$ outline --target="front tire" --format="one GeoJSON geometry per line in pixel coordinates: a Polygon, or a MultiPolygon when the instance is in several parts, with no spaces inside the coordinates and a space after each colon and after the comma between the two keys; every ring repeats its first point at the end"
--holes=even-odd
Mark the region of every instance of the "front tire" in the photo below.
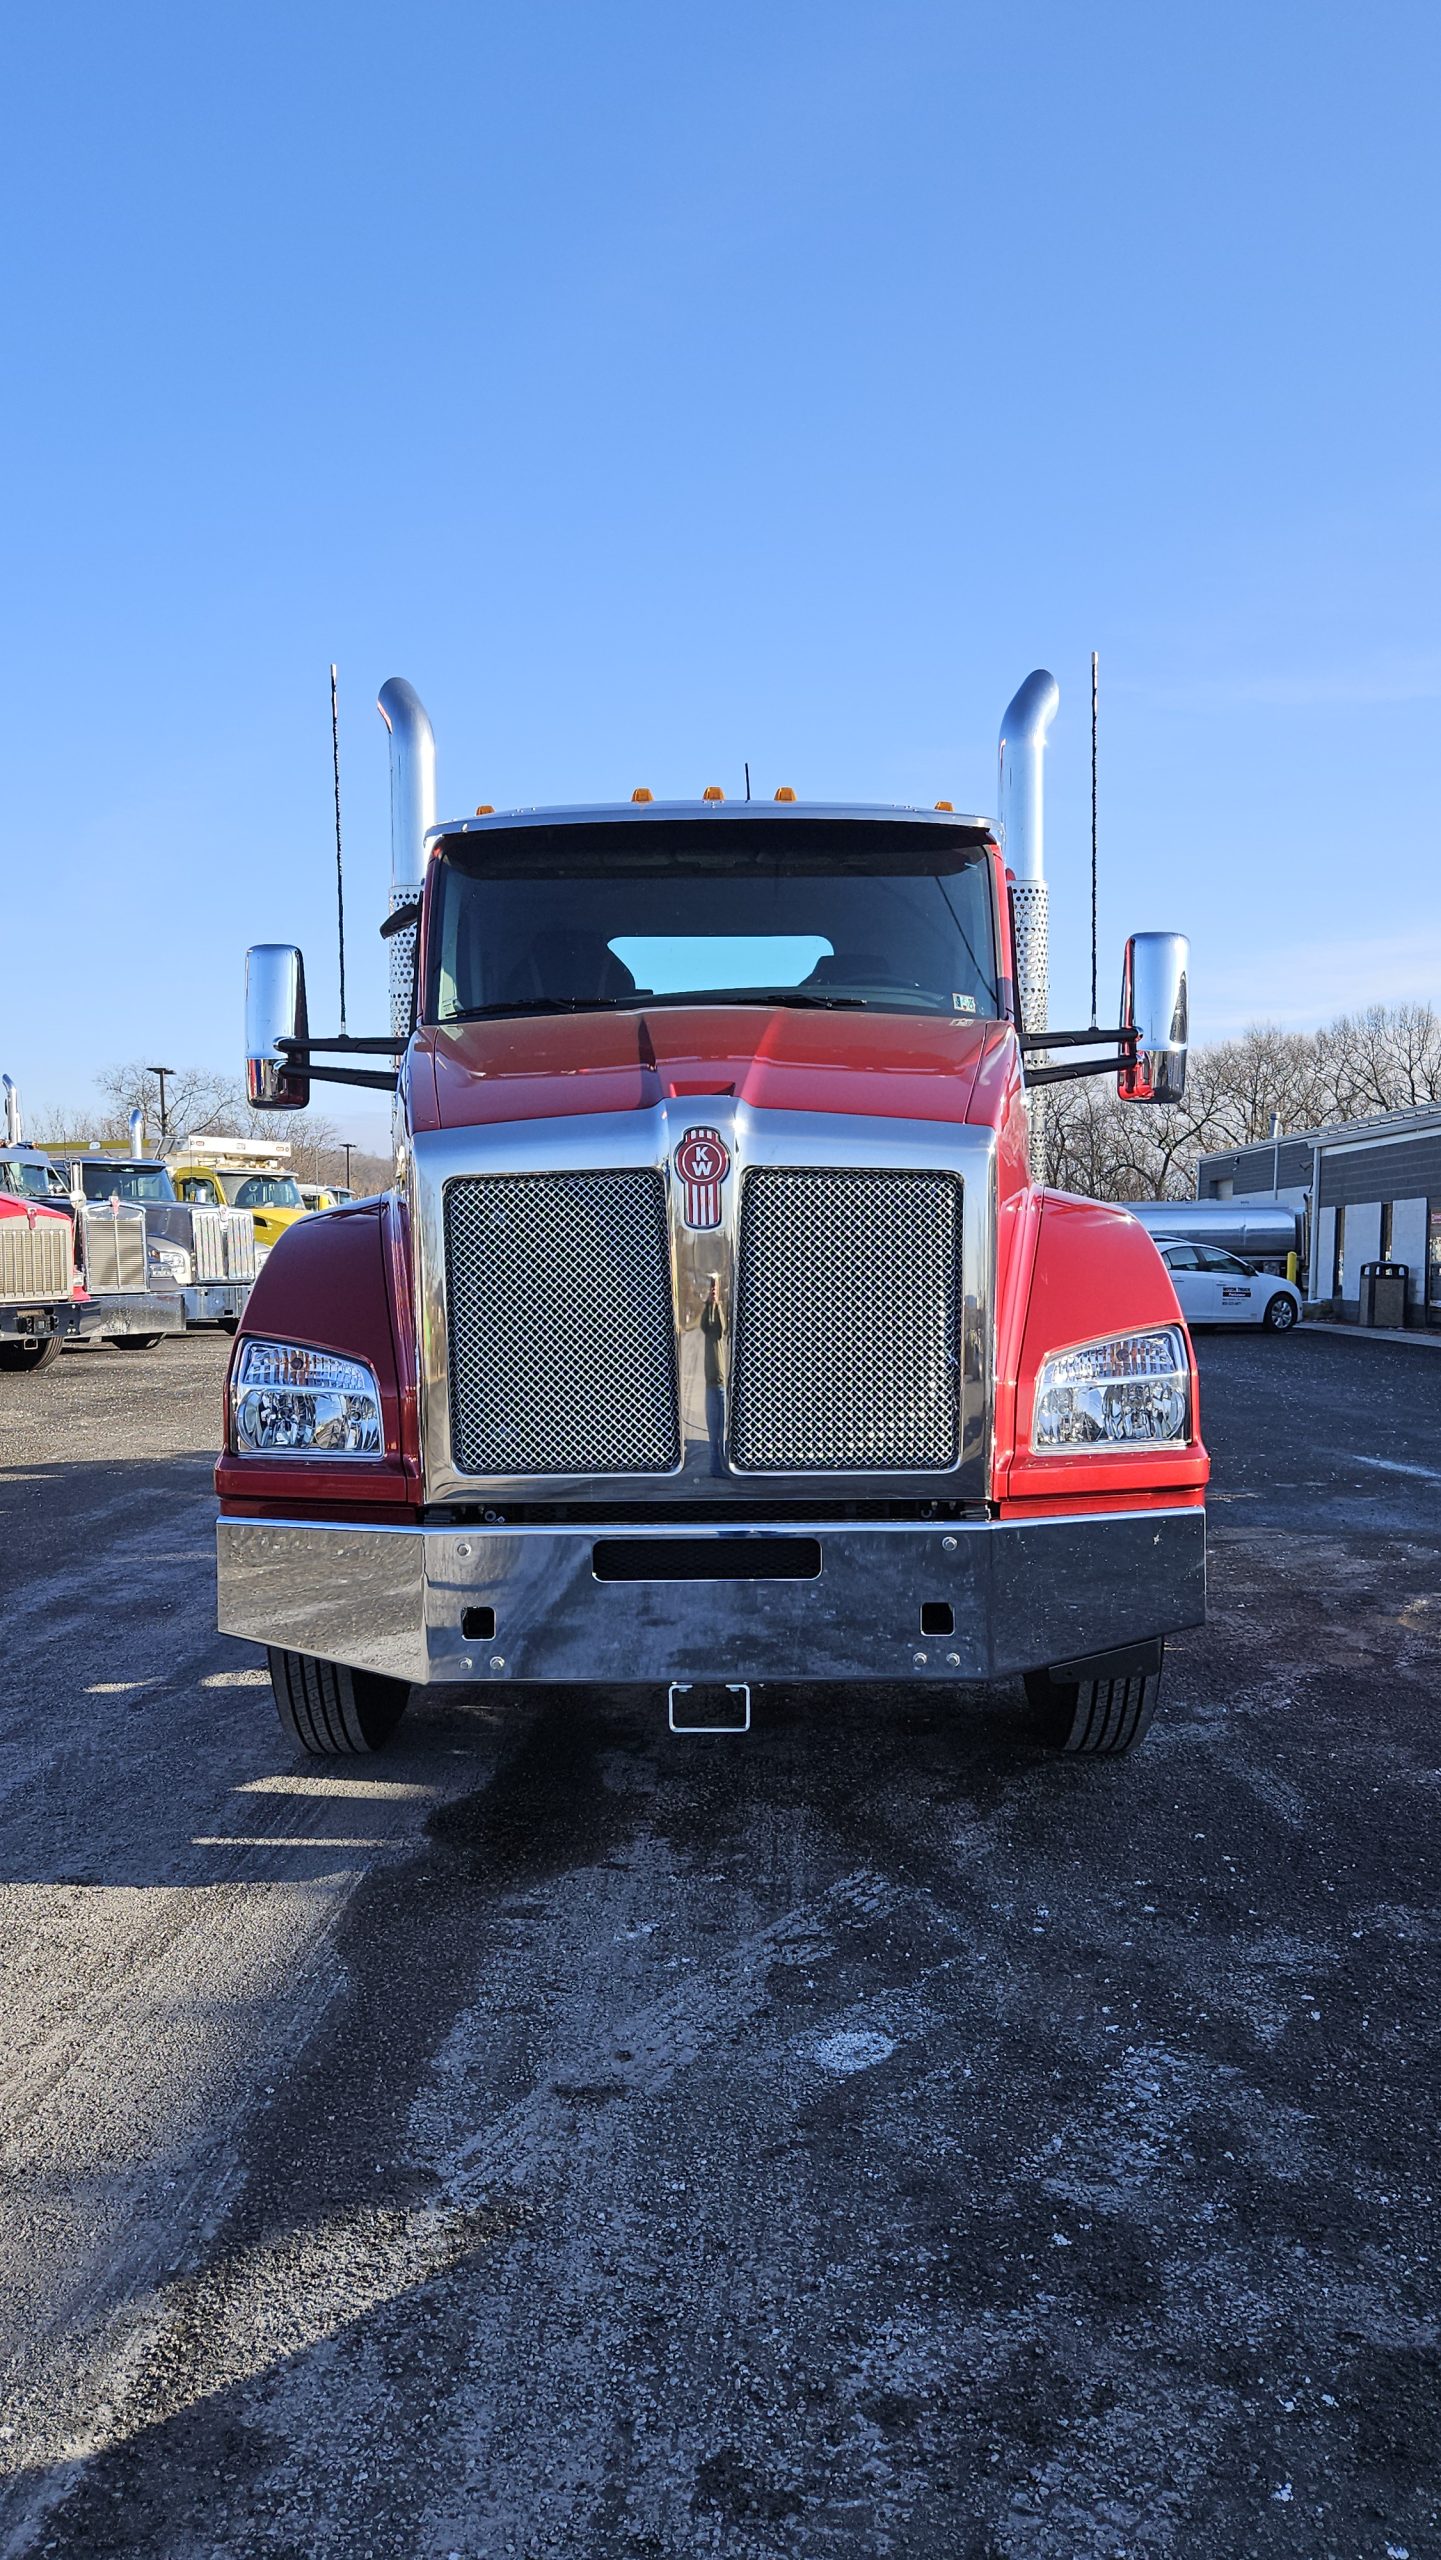
{"type": "Polygon", "coordinates": [[[379,1750],[389,1741],[409,1699],[409,1685],[396,1679],[271,1646],[268,1650],[269,1673],[279,1721],[288,1739],[309,1755],[331,1757],[362,1755],[379,1750]]]}
{"type": "Polygon", "coordinates": [[[1294,1302],[1287,1294],[1278,1291],[1269,1300],[1264,1311],[1263,1322],[1265,1329],[1279,1331],[1292,1329],[1298,1321],[1298,1313],[1294,1302]]]}
{"type": "Polygon", "coordinates": [[[0,1369],[29,1373],[46,1368],[58,1358],[63,1346],[63,1337],[57,1333],[38,1339],[10,1339],[0,1342],[0,1369]]]}
{"type": "Polygon", "coordinates": [[[1088,1673],[1079,1665],[1032,1671],[1025,1675],[1025,1691],[1043,1742],[1069,1756],[1121,1756],[1139,1745],[1150,1726],[1158,1700],[1164,1644],[1162,1640],[1140,1650],[1132,1663],[1120,1657],[1113,1666],[1100,1662],[1088,1673]]]}

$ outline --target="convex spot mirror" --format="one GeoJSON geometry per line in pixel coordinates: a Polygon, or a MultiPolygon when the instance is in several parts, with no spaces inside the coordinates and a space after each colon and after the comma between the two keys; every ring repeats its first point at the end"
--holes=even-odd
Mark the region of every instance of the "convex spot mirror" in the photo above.
{"type": "Polygon", "coordinates": [[[1118,1095],[1126,1101],[1156,1104],[1177,1103],[1184,1094],[1188,1040],[1188,984],[1189,946],[1187,936],[1168,933],[1139,933],[1126,943],[1120,1018],[1124,1030],[1135,1035],[1134,1059],[1121,1067],[1117,1082],[1118,1095]]]}
{"type": "Polygon", "coordinates": [[[247,953],[245,1019],[247,1097],[251,1106],[263,1110],[303,1110],[310,1105],[311,1078],[278,1047],[281,1040],[307,1041],[308,1022],[303,955],[298,947],[286,945],[253,946],[247,953]]]}

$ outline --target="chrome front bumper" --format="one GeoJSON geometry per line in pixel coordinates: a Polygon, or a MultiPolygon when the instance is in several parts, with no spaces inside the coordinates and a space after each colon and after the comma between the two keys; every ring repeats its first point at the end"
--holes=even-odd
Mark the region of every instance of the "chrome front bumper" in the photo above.
{"type": "Polygon", "coordinates": [[[222,1518],[218,1525],[219,1628],[225,1633],[426,1684],[522,1681],[597,1684],[714,1681],[988,1678],[1107,1651],[1201,1622],[1205,1603],[1204,1513],[1191,1509],[974,1523],[685,1527],[394,1528],[222,1518]],[[693,1567],[699,1578],[675,1578],[663,1565],[693,1567]]]}
{"type": "Polygon", "coordinates": [[[184,1332],[184,1308],[180,1294],[162,1294],[100,1296],[81,1303],[70,1340],[86,1341],[132,1335],[170,1335],[184,1332]]]}
{"type": "Polygon", "coordinates": [[[238,1317],[243,1314],[251,1285],[249,1281],[234,1282],[204,1282],[192,1284],[183,1291],[184,1315],[187,1326],[201,1325],[238,1317]]]}

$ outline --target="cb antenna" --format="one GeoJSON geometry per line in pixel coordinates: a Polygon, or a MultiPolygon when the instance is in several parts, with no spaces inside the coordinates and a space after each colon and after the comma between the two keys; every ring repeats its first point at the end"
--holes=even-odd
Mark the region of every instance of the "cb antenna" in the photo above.
{"type": "Polygon", "coordinates": [[[347,1034],[346,986],[340,767],[338,727],[338,679],[336,663],[330,663],[330,675],[336,860],[339,977],[339,1025],[342,1038],[347,1034]]]}
{"type": "Polygon", "coordinates": [[[1098,652],[1091,653],[1091,1005],[1090,1022],[1094,1029],[1098,1022],[1097,933],[1098,820],[1097,764],[1098,760],[1098,652]]]}
{"type": "Polygon", "coordinates": [[[747,803],[751,798],[751,784],[749,763],[747,759],[744,764],[745,796],[747,803]]]}

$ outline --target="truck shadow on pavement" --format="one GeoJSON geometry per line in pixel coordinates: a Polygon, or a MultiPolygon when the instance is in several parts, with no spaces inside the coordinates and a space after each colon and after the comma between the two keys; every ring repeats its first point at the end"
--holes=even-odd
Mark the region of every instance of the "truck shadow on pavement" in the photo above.
{"type": "Polygon", "coordinates": [[[1310,2509],[1308,2549],[1352,2554],[1366,2516],[1421,2542],[1437,2363],[1422,2277],[1412,2274],[1431,2108],[1393,2037],[1432,1960],[1410,1875],[1356,1872],[1350,1806],[1329,1804],[1314,1738],[1275,1735],[1276,1801],[1230,1779],[1203,1639],[1187,1647],[1162,1747],[1119,1769],[1076,1771],[1029,1755],[1009,1700],[978,1692],[957,1716],[928,1693],[792,1693],[747,1741],[672,1742],[626,1693],[536,1692],[487,1726],[478,1707],[423,1708],[396,1772],[452,1772],[420,1839],[355,1882],[337,1916],[330,1993],[213,2160],[197,2151],[182,2218],[144,2290],[127,2386],[79,2477],[17,2445],[11,2550],[131,2560],[416,2551],[779,2555],[901,2547],[928,2560],[1087,2560],[1125,2550],[1294,2553],[1293,2505],[1310,2509]]]}

